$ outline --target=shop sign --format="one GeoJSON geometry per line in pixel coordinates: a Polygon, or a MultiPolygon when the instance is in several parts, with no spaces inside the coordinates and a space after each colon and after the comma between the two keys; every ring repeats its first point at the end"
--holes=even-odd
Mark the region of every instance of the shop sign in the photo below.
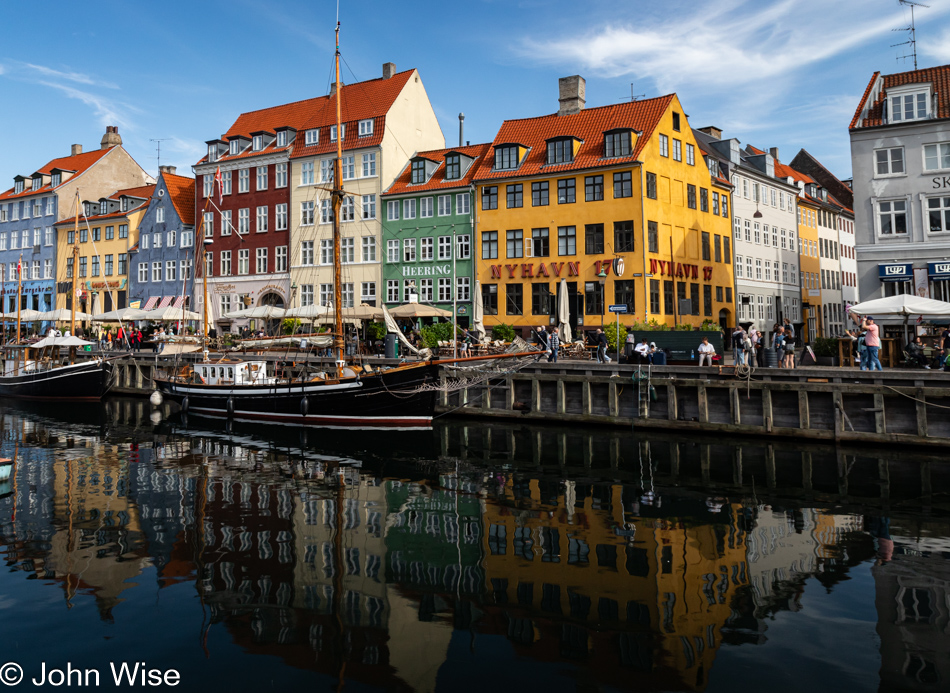
{"type": "Polygon", "coordinates": [[[570,277],[579,276],[579,262],[538,263],[537,267],[530,263],[498,265],[491,265],[491,279],[503,279],[502,270],[507,271],[508,279],[517,279],[516,273],[520,272],[520,278],[540,278],[561,277],[566,265],[566,276],[570,277]]]}
{"type": "Polygon", "coordinates": [[[125,278],[119,280],[95,281],[85,281],[86,289],[95,291],[108,290],[121,290],[125,288],[127,279],[125,278]]]}
{"type": "Polygon", "coordinates": [[[403,265],[403,277],[447,276],[452,275],[451,265],[403,265]]]}
{"type": "MultiPolygon", "coordinates": [[[[697,265],[661,260],[650,258],[650,270],[651,274],[658,274],[662,276],[675,277],[687,279],[698,279],[700,267],[697,265]]],[[[706,281],[712,280],[713,266],[702,266],[703,279],[706,281]]]]}
{"type": "Polygon", "coordinates": [[[461,316],[465,316],[468,315],[468,306],[464,305],[459,305],[457,309],[457,315],[461,316]]]}
{"type": "Polygon", "coordinates": [[[936,280],[950,280],[950,262],[930,262],[928,265],[928,273],[930,278],[936,280]]]}
{"type": "Polygon", "coordinates": [[[898,264],[879,264],[879,279],[884,282],[905,281],[912,279],[913,275],[911,263],[902,263],[898,264]]]}

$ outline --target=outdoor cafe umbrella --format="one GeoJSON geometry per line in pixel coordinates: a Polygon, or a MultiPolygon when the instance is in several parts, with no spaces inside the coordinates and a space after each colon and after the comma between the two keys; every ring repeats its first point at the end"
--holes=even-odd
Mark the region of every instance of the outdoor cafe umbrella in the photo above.
{"type": "Polygon", "coordinates": [[[292,308],[286,310],[284,316],[288,318],[295,318],[305,320],[312,320],[315,318],[323,318],[330,314],[330,309],[326,306],[315,304],[309,304],[309,305],[292,308]]]}
{"type": "Polygon", "coordinates": [[[569,321],[570,320],[569,297],[567,284],[565,279],[561,279],[558,292],[558,329],[561,342],[565,344],[570,344],[572,340],[572,333],[569,321]]]}
{"type": "Polygon", "coordinates": [[[950,303],[909,294],[902,294],[867,301],[854,305],[850,308],[850,312],[860,316],[900,316],[904,318],[904,325],[905,339],[909,339],[907,334],[908,318],[913,315],[940,317],[950,316],[950,303]]]}
{"type": "Polygon", "coordinates": [[[475,333],[480,341],[485,337],[486,331],[483,322],[483,315],[484,311],[480,281],[476,280],[475,284],[475,288],[473,312],[473,323],[471,331],[475,333]]]}
{"type": "Polygon", "coordinates": [[[227,312],[223,314],[222,318],[231,319],[244,319],[248,318],[263,319],[281,319],[285,317],[287,312],[284,308],[271,305],[260,305],[258,306],[227,312]]]}
{"type": "Polygon", "coordinates": [[[172,306],[142,312],[142,316],[135,319],[144,320],[151,320],[163,322],[178,321],[197,321],[202,319],[201,315],[197,313],[172,306]]]}
{"type": "Polygon", "coordinates": [[[394,318],[450,317],[452,317],[452,311],[444,310],[432,305],[416,303],[407,303],[388,310],[394,318]]]}
{"type": "Polygon", "coordinates": [[[146,319],[146,312],[140,309],[130,308],[127,307],[103,313],[95,314],[90,318],[95,322],[132,322],[146,319]]]}
{"type": "MultiPolygon", "coordinates": [[[[51,322],[69,322],[71,319],[71,310],[63,308],[53,310],[39,313],[34,319],[38,321],[51,322]]],[[[84,321],[93,319],[94,315],[76,310],[75,317],[76,321],[84,321]]]]}

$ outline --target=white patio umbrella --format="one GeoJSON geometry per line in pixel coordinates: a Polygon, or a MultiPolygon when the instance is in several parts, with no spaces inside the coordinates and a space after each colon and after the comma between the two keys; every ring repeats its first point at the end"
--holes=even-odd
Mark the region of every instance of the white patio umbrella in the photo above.
{"type": "Polygon", "coordinates": [[[229,319],[244,319],[248,318],[263,319],[281,319],[285,317],[287,311],[283,308],[270,305],[261,305],[257,306],[224,313],[222,317],[229,319]]]}
{"type": "Polygon", "coordinates": [[[389,313],[396,318],[444,317],[452,317],[451,311],[441,309],[437,307],[426,304],[414,303],[408,303],[396,307],[389,310],[389,313]]]}
{"type": "Polygon", "coordinates": [[[472,330],[477,336],[480,342],[483,340],[486,334],[486,330],[483,323],[484,315],[484,309],[480,281],[476,280],[475,285],[473,312],[473,321],[472,330]]]}
{"type": "Polygon", "coordinates": [[[950,317],[950,303],[933,299],[925,298],[910,294],[901,294],[867,301],[852,306],[850,312],[860,316],[898,316],[904,318],[903,322],[905,339],[909,340],[908,329],[908,317],[915,315],[933,317],[950,317]]]}
{"type": "MultiPolygon", "coordinates": [[[[19,318],[22,322],[32,322],[42,320],[41,316],[41,312],[31,309],[24,309],[20,311],[19,318]]],[[[11,313],[7,314],[10,319],[16,320],[18,316],[16,310],[11,313]]]]}
{"type": "MultiPolygon", "coordinates": [[[[40,313],[35,319],[39,321],[54,322],[69,322],[71,319],[71,313],[70,309],[60,308],[53,310],[40,313]]],[[[77,321],[84,321],[93,319],[94,315],[76,310],[75,317],[77,321]]]]}
{"type": "Polygon", "coordinates": [[[142,312],[142,316],[136,319],[167,322],[174,321],[194,321],[201,320],[202,316],[198,313],[171,306],[142,312]]]}
{"type": "Polygon", "coordinates": [[[127,307],[99,314],[95,314],[90,318],[95,322],[131,322],[146,319],[146,311],[127,307]]]}
{"type": "Polygon", "coordinates": [[[569,321],[570,317],[569,297],[567,284],[565,279],[561,279],[558,292],[558,325],[559,337],[562,343],[566,344],[570,344],[572,340],[572,333],[569,321]]]}
{"type": "Polygon", "coordinates": [[[284,317],[301,319],[306,320],[312,320],[316,318],[323,318],[332,313],[329,307],[316,304],[311,304],[306,306],[300,306],[285,310],[284,317]]]}

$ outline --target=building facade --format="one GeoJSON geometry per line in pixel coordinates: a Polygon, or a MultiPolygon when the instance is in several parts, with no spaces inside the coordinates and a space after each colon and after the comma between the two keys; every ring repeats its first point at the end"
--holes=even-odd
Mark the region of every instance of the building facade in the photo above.
{"type": "Polygon", "coordinates": [[[778,151],[775,147],[768,152],[749,146],[742,150],[738,139],[714,139],[708,143],[729,160],[731,181],[735,187],[733,210],[733,225],[735,262],[736,302],[739,323],[747,328],[754,325],[759,331],[770,332],[775,324],[787,318],[794,324],[801,325],[801,295],[799,285],[799,268],[796,213],[796,197],[798,188],[776,173],[778,151]]]}
{"type": "Polygon", "coordinates": [[[155,184],[122,190],[96,200],[83,200],[82,215],[58,222],[55,226],[58,241],[56,263],[62,277],[57,282],[56,307],[68,309],[73,306],[73,298],[78,298],[76,310],[93,314],[126,307],[128,303],[129,285],[129,251],[136,241],[139,223],[155,189],[155,184]],[[78,246],[78,268],[76,267],[74,250],[78,246]],[[77,293],[73,293],[73,276],[77,293]]]}
{"type": "Polygon", "coordinates": [[[412,293],[417,294],[419,301],[451,311],[454,304],[458,323],[465,328],[470,325],[473,307],[474,265],[473,247],[474,227],[472,178],[492,145],[481,144],[450,149],[420,152],[414,156],[396,180],[382,196],[382,247],[384,251],[382,279],[385,292],[383,300],[388,308],[408,302],[412,293]]]}
{"type": "Polygon", "coordinates": [[[130,232],[129,306],[149,310],[166,304],[190,307],[193,303],[192,292],[195,262],[198,258],[195,241],[195,179],[177,175],[175,167],[162,165],[155,188],[136,230],[130,232]]]}
{"type": "MultiPolygon", "coordinates": [[[[393,63],[385,63],[381,78],[342,87],[341,103],[343,156],[341,169],[345,194],[340,213],[343,308],[362,304],[379,305],[383,249],[381,195],[404,169],[407,161],[415,152],[444,148],[444,138],[418,72],[414,69],[398,73],[393,63]]],[[[332,185],[337,146],[336,93],[322,98],[295,142],[291,156],[292,176],[290,207],[293,242],[291,280],[298,287],[295,305],[331,305],[333,300],[332,185]]]]}
{"type": "MultiPolygon", "coordinates": [[[[950,299],[950,132],[950,91],[946,87],[950,74],[950,65],[887,75],[874,72],[850,124],[858,288],[862,300],[906,293],[943,300],[950,299]]],[[[902,336],[902,319],[885,317],[880,320],[886,336],[902,336]]]]}
{"type": "Polygon", "coordinates": [[[3,311],[16,312],[17,278],[16,268],[21,259],[23,268],[21,308],[45,311],[58,307],[56,280],[62,280],[64,268],[56,264],[59,243],[64,242],[56,236],[55,224],[66,218],[75,216],[77,196],[83,199],[97,199],[118,189],[147,184],[153,180],[124,149],[116,127],[108,126],[98,149],[84,153],[81,144],[72,145],[69,156],[54,159],[28,176],[16,176],[12,188],[0,194],[0,274],[2,278],[3,311]]]}
{"type": "Polygon", "coordinates": [[[732,289],[732,263],[723,259],[729,256],[729,193],[710,191],[713,181],[676,95],[584,110],[586,84],[580,76],[559,80],[559,112],[541,117],[506,121],[497,133],[488,156],[476,174],[477,276],[480,284],[485,326],[507,323],[526,333],[534,326],[551,324],[557,308],[556,296],[562,279],[566,283],[571,328],[583,332],[615,321],[609,305],[625,305],[621,321],[628,326],[636,321],[699,326],[704,320],[732,322],[732,304],[726,300],[726,288],[732,289]]]}

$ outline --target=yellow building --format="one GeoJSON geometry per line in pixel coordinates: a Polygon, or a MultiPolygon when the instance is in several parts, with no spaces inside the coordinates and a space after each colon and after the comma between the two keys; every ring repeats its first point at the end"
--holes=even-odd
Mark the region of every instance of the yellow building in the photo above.
{"type": "Polygon", "coordinates": [[[824,330],[821,307],[823,303],[822,295],[818,221],[822,206],[804,190],[804,185],[814,182],[810,177],[788,166],[776,163],[776,175],[788,178],[790,182],[799,184],[801,190],[797,198],[797,214],[799,238],[800,278],[801,293],[803,310],[802,317],[805,333],[803,337],[806,343],[823,334],[824,330]]]}
{"type": "Polygon", "coordinates": [[[687,324],[698,326],[707,319],[728,326],[733,323],[730,201],[731,187],[725,179],[713,178],[676,95],[584,110],[585,80],[576,76],[560,79],[560,109],[557,114],[505,122],[497,134],[488,157],[476,176],[477,277],[480,283],[486,328],[505,322],[519,328],[556,324],[558,286],[566,282],[572,330],[589,330],[614,321],[608,306],[626,304],[625,325],[654,320],[663,325],[687,324]]]}
{"type": "Polygon", "coordinates": [[[95,201],[83,201],[83,212],[77,221],[75,217],[56,223],[57,252],[56,307],[69,309],[72,305],[72,283],[74,268],[74,247],[78,245],[78,270],[76,285],[79,300],[77,310],[90,313],[104,312],[127,306],[129,275],[129,249],[137,243],[139,224],[148,207],[155,185],[147,185],[118,191],[95,201]]]}

